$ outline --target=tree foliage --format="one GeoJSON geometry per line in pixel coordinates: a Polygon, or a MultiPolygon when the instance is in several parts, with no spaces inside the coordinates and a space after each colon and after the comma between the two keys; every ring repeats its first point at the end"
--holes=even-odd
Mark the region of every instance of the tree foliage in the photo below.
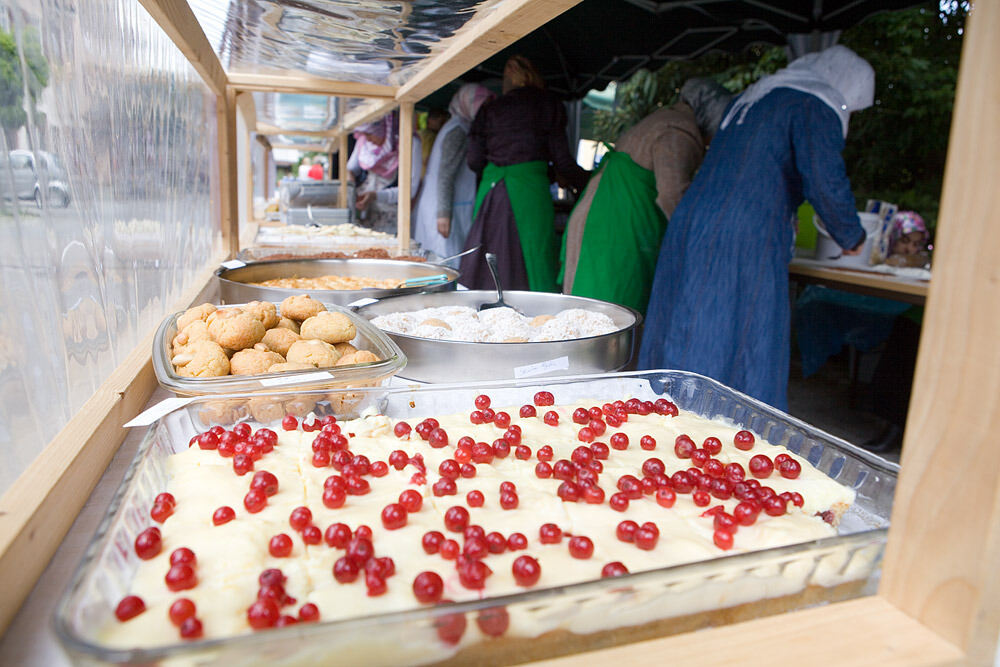
{"type": "Polygon", "coordinates": [[[22,66],[15,35],[0,28],[0,125],[8,135],[8,144],[16,132],[27,123],[28,117],[24,102],[25,76],[32,109],[44,89],[48,84],[49,68],[47,61],[43,54],[37,30],[28,27],[22,34],[26,71],[22,66]]]}
{"type": "MultiPolygon", "coordinates": [[[[853,188],[862,206],[867,198],[882,199],[899,204],[901,208],[916,210],[933,226],[936,222],[962,38],[969,3],[958,2],[930,3],[906,10],[877,14],[842,33],[840,41],[870,62],[876,73],[875,106],[852,116],[844,157],[853,188]]],[[[613,142],[622,132],[659,107],[675,103],[683,81],[694,76],[708,76],[735,93],[787,64],[784,47],[756,46],[740,54],[712,53],[693,60],[670,62],[655,73],[643,69],[618,87],[615,111],[595,113],[595,138],[613,142]]]]}

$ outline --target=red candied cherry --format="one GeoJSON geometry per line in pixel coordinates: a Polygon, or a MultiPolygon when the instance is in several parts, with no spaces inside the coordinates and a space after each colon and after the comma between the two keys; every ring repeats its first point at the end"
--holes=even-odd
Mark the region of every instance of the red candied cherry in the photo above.
{"type": "Polygon", "coordinates": [[[397,470],[401,470],[406,466],[409,461],[409,458],[405,451],[401,450],[395,450],[389,454],[388,461],[390,466],[397,470]]]}
{"type": "Polygon", "coordinates": [[[720,550],[728,550],[732,548],[734,540],[733,538],[733,534],[729,532],[721,530],[715,530],[713,534],[713,542],[720,550]]]}
{"type": "Polygon", "coordinates": [[[722,500],[727,500],[732,496],[733,484],[724,479],[713,478],[708,481],[708,491],[716,498],[722,500]]]}
{"type": "Polygon", "coordinates": [[[222,506],[215,510],[212,517],[213,524],[216,526],[222,525],[235,519],[235,513],[233,509],[227,506],[222,506]]]}
{"type": "Polygon", "coordinates": [[[462,463],[460,470],[460,476],[463,478],[472,478],[476,476],[476,465],[469,463],[462,463]]]}
{"type": "Polygon", "coordinates": [[[589,486],[583,489],[582,497],[585,502],[591,504],[600,504],[604,502],[605,496],[605,492],[600,487],[595,485],[596,486],[589,486]]]}
{"type": "Polygon", "coordinates": [[[360,570],[357,564],[351,559],[346,556],[342,556],[334,563],[333,570],[333,575],[336,581],[342,584],[352,583],[357,579],[360,570]]]}
{"type": "Polygon", "coordinates": [[[612,428],[616,428],[620,427],[624,420],[619,419],[617,415],[613,414],[609,414],[604,417],[604,422],[607,426],[612,428]]]}
{"type": "Polygon", "coordinates": [[[453,480],[457,479],[460,474],[460,464],[453,459],[445,459],[440,463],[438,471],[441,477],[453,480]]]}
{"type": "Polygon", "coordinates": [[[751,525],[755,523],[760,510],[760,505],[746,501],[742,501],[736,505],[733,511],[733,517],[737,524],[745,526],[751,525]]]}
{"type": "Polygon", "coordinates": [[[752,457],[749,462],[749,469],[752,476],[758,479],[766,479],[771,475],[774,469],[774,465],[771,459],[767,455],[759,454],[752,457]]]}
{"type": "Polygon", "coordinates": [[[519,414],[521,418],[526,418],[535,417],[537,414],[536,408],[532,405],[527,405],[527,404],[520,407],[519,414]]]}
{"type": "Polygon", "coordinates": [[[516,492],[504,492],[500,494],[500,506],[505,510],[512,510],[517,508],[519,503],[519,498],[516,492]]]}
{"type": "Polygon", "coordinates": [[[277,493],[279,484],[276,476],[273,473],[263,470],[256,473],[251,481],[250,488],[262,490],[266,496],[272,496],[277,493]]]}
{"type": "Polygon", "coordinates": [[[429,531],[423,535],[421,542],[424,552],[430,555],[438,552],[445,539],[444,535],[438,531],[429,531]]]}
{"type": "Polygon", "coordinates": [[[384,527],[388,530],[396,530],[405,526],[407,522],[407,512],[401,503],[391,503],[384,507],[381,513],[381,520],[384,527]]]}
{"type": "Polygon", "coordinates": [[[312,603],[306,603],[301,606],[298,613],[298,620],[301,622],[317,622],[321,616],[318,607],[312,603]]]}
{"type": "Polygon", "coordinates": [[[480,411],[481,415],[482,423],[492,423],[495,418],[495,412],[491,408],[487,408],[480,411]]]}
{"type": "Polygon", "coordinates": [[[663,461],[656,457],[651,457],[644,461],[641,468],[643,474],[647,476],[651,476],[653,475],[665,473],[665,465],[663,461]]]}
{"type": "Polygon", "coordinates": [[[456,560],[461,549],[457,541],[452,539],[446,539],[440,544],[439,551],[441,557],[447,560],[456,560]]]}
{"type": "Polygon", "coordinates": [[[483,413],[479,410],[475,410],[470,413],[469,417],[470,423],[478,425],[484,423],[484,418],[483,413]]]}
{"type": "Polygon", "coordinates": [[[277,621],[280,615],[278,604],[274,600],[268,599],[258,599],[248,608],[247,615],[247,619],[250,626],[255,629],[262,629],[273,627],[277,621]]]}
{"type": "Polygon", "coordinates": [[[733,515],[729,514],[724,511],[720,511],[715,514],[713,520],[713,526],[715,530],[722,530],[727,532],[734,533],[738,530],[739,524],[733,515]]]}
{"type": "Polygon", "coordinates": [[[736,448],[742,450],[747,451],[753,448],[755,441],[754,435],[750,431],[744,430],[739,430],[734,436],[733,442],[736,448]]]}
{"type": "Polygon", "coordinates": [[[797,507],[803,507],[804,503],[804,498],[800,493],[796,492],[791,492],[791,503],[797,507]]]}
{"type": "Polygon", "coordinates": [[[400,493],[399,499],[399,503],[404,508],[407,513],[412,513],[417,512],[421,509],[423,501],[423,497],[421,493],[414,489],[407,489],[400,493]]]}
{"type": "Polygon", "coordinates": [[[634,538],[635,543],[638,548],[645,550],[650,550],[654,549],[658,541],[659,533],[658,527],[652,522],[645,522],[636,532],[634,538]]]}
{"type": "Polygon", "coordinates": [[[717,459],[712,458],[705,463],[703,470],[709,476],[713,478],[721,478],[725,472],[725,466],[717,459]]]}
{"type": "Polygon", "coordinates": [[[562,531],[555,523],[544,523],[539,530],[539,538],[541,543],[546,544],[552,544],[559,543],[562,538],[562,531]]]}
{"type": "Polygon", "coordinates": [[[322,501],[324,506],[330,509],[335,509],[343,506],[346,501],[346,491],[338,486],[331,486],[323,490],[322,501]]]}
{"type": "Polygon", "coordinates": [[[162,538],[160,530],[155,527],[150,527],[139,533],[135,539],[134,546],[137,555],[140,559],[147,560],[151,559],[160,553],[162,546],[162,538]]]}
{"type": "Polygon", "coordinates": [[[188,619],[194,617],[196,613],[196,607],[193,601],[187,598],[179,598],[171,604],[167,613],[172,624],[179,627],[188,619]]]}
{"type": "Polygon", "coordinates": [[[242,422],[235,425],[232,429],[233,432],[237,434],[241,437],[245,439],[250,437],[252,429],[248,423],[242,422]]]}
{"type": "Polygon", "coordinates": [[[550,461],[554,458],[554,454],[551,446],[547,445],[544,445],[537,450],[536,457],[539,461],[546,462],[550,461]]]}
{"type": "Polygon", "coordinates": [[[794,479],[798,478],[801,472],[801,466],[798,461],[788,458],[780,463],[778,466],[778,471],[781,476],[787,479],[794,479]]]}
{"type": "Polygon", "coordinates": [[[151,519],[159,523],[165,522],[167,518],[173,514],[174,508],[172,505],[157,503],[155,503],[151,509],[150,514],[151,519]]]}
{"type": "Polygon", "coordinates": [[[208,430],[213,433],[220,438],[226,432],[225,428],[220,425],[215,425],[208,430]]]}
{"type": "MultiPolygon", "coordinates": [[[[442,615],[436,617],[433,623],[438,637],[444,643],[450,645],[456,645],[461,639],[465,631],[467,623],[464,613],[451,613],[442,615]]],[[[451,602],[448,600],[442,600],[445,602],[451,602]]]]}
{"type": "Polygon", "coordinates": [[[262,590],[266,588],[275,588],[282,589],[286,579],[281,570],[277,568],[267,568],[258,577],[258,583],[262,590]]]}
{"type": "Polygon", "coordinates": [[[466,538],[462,552],[466,558],[477,559],[485,558],[489,553],[489,548],[485,538],[476,537],[466,538]]]}
{"type": "Polygon", "coordinates": [[[200,639],[203,635],[203,626],[200,620],[194,617],[191,617],[183,621],[180,626],[179,633],[182,639],[189,640],[200,639]]]}
{"type": "Polygon", "coordinates": [[[176,506],[176,501],[175,497],[171,494],[167,492],[164,492],[157,495],[154,500],[154,504],[158,504],[162,505],[167,506],[172,509],[176,506]]]}
{"type": "Polygon", "coordinates": [[[781,516],[785,514],[787,509],[787,504],[786,500],[776,495],[768,497],[762,501],[763,509],[765,513],[771,516],[781,516]]]}
{"type": "Polygon", "coordinates": [[[512,448],[515,448],[521,444],[522,434],[519,428],[515,425],[508,428],[504,433],[502,437],[512,448]]]}
{"type": "Polygon", "coordinates": [[[495,458],[499,459],[506,458],[510,452],[510,443],[504,438],[495,439],[492,445],[492,453],[495,458]]]}
{"type": "Polygon", "coordinates": [[[588,413],[589,419],[593,419],[597,420],[602,419],[604,415],[604,411],[600,407],[594,406],[588,409],[588,413]]]}
{"type": "Polygon", "coordinates": [[[668,508],[673,507],[676,501],[676,493],[671,489],[666,487],[662,487],[657,489],[655,496],[657,504],[663,507],[668,508]]]}
{"type": "Polygon", "coordinates": [[[122,599],[116,607],[115,614],[119,621],[124,622],[133,618],[144,612],[146,608],[144,602],[139,596],[129,595],[122,599]]]}
{"type": "Polygon", "coordinates": [[[512,564],[512,573],[517,584],[523,587],[529,587],[535,585],[539,580],[541,573],[541,569],[540,565],[536,559],[527,555],[522,555],[515,559],[512,564]]]}
{"type": "Polygon", "coordinates": [[[463,532],[469,523],[469,514],[468,510],[460,506],[454,506],[445,511],[444,522],[446,528],[452,532],[463,532]]]}
{"type": "Polygon", "coordinates": [[[621,541],[630,543],[634,542],[635,535],[639,528],[638,524],[634,521],[630,520],[623,520],[616,526],[616,536],[621,541]]]}
{"type": "Polygon", "coordinates": [[[565,459],[561,459],[553,465],[553,478],[564,480],[573,480],[576,475],[576,468],[573,463],[565,459]]]}
{"type": "Polygon", "coordinates": [[[479,590],[484,588],[486,579],[492,572],[488,566],[480,560],[468,560],[464,564],[458,568],[459,580],[462,585],[466,588],[474,590],[479,590]]]}
{"type": "Polygon", "coordinates": [[[619,492],[611,495],[609,502],[611,508],[616,511],[623,512],[627,510],[629,505],[629,497],[623,493],[619,492]]]}
{"type": "Polygon", "coordinates": [[[709,492],[699,489],[692,494],[692,499],[695,505],[699,507],[704,507],[710,504],[711,500],[711,496],[709,492]]]}
{"type": "Polygon", "coordinates": [[[436,572],[430,571],[425,571],[418,574],[414,579],[412,586],[413,592],[417,600],[422,603],[436,603],[441,600],[443,595],[444,583],[441,577],[436,572]]]}
{"type": "Polygon", "coordinates": [[[484,495],[479,490],[473,490],[468,492],[466,496],[466,503],[471,507],[482,507],[485,500],[484,495]]]}
{"type": "Polygon", "coordinates": [[[720,453],[722,449],[722,443],[717,437],[708,437],[703,442],[702,446],[710,455],[714,456],[720,453]]]}
{"type": "Polygon", "coordinates": [[[502,607],[494,607],[481,611],[477,616],[476,621],[477,625],[485,635],[493,637],[500,637],[505,633],[509,626],[510,621],[508,612],[502,607]]]}
{"type": "Polygon", "coordinates": [[[669,400],[661,398],[656,400],[654,403],[654,409],[657,414],[661,415],[678,416],[678,409],[676,405],[669,400]]]}
{"type": "Polygon", "coordinates": [[[640,447],[644,450],[650,451],[655,450],[657,444],[655,438],[649,435],[643,435],[640,439],[640,447]]]}
{"type": "Polygon", "coordinates": [[[697,484],[697,482],[688,471],[677,471],[670,476],[671,487],[678,493],[688,493],[692,491],[697,484]]]}
{"type": "Polygon", "coordinates": [[[384,594],[387,590],[387,584],[384,578],[375,572],[366,572],[365,576],[366,592],[369,597],[376,597],[384,594]]]}
{"type": "Polygon", "coordinates": [[[495,456],[491,446],[484,442],[477,442],[471,447],[472,457],[472,461],[478,464],[490,464],[495,456]]]}
{"type": "Polygon", "coordinates": [[[345,476],[346,493],[350,495],[364,495],[370,492],[370,485],[368,481],[360,476],[350,475],[351,476],[345,476]]]}
{"type": "Polygon", "coordinates": [[[219,444],[219,438],[215,433],[208,431],[197,436],[197,441],[199,448],[206,450],[214,450],[218,448],[219,444]]]}
{"type": "Polygon", "coordinates": [[[172,566],[180,563],[185,563],[192,566],[196,565],[196,557],[194,553],[191,549],[185,547],[181,547],[176,549],[170,554],[169,561],[172,566]]]}
{"type": "Polygon", "coordinates": [[[408,437],[412,430],[412,428],[408,423],[404,421],[400,421],[395,424],[393,428],[393,432],[396,437],[401,439],[404,438],[408,438],[408,437]]]}
{"type": "Polygon", "coordinates": [[[559,422],[559,414],[555,411],[547,411],[543,416],[543,422],[550,426],[557,426],[559,422]]]}
{"type": "Polygon", "coordinates": [[[504,411],[500,411],[495,413],[493,422],[495,426],[501,429],[506,429],[510,426],[511,420],[510,414],[504,411]]]}
{"type": "Polygon", "coordinates": [[[297,531],[301,531],[312,522],[312,511],[307,507],[301,506],[294,509],[291,513],[289,519],[289,523],[292,528],[297,531]]]}
{"type": "Polygon", "coordinates": [[[177,591],[190,589],[196,586],[198,581],[193,567],[186,563],[179,563],[170,567],[164,579],[167,586],[171,591],[177,591]]]}
{"type": "Polygon", "coordinates": [[[311,465],[316,468],[324,468],[330,465],[331,457],[327,451],[323,450],[312,453],[311,465]]]}
{"type": "Polygon", "coordinates": [[[483,394],[477,396],[474,400],[475,407],[480,410],[481,410],[491,407],[491,401],[490,396],[483,394]]]}
{"type": "Polygon", "coordinates": [[[298,622],[296,618],[288,614],[283,614],[285,615],[280,615],[278,619],[275,623],[274,627],[285,627],[296,624],[298,622]]]}
{"type": "Polygon", "coordinates": [[[455,495],[457,492],[457,486],[453,480],[442,477],[432,485],[432,491],[434,496],[439,497],[449,495],[455,495]]]}
{"type": "Polygon", "coordinates": [[[605,433],[607,426],[603,420],[599,419],[591,419],[588,423],[587,427],[591,430],[595,437],[600,437],[605,433]]]}
{"type": "Polygon", "coordinates": [[[347,546],[345,555],[361,567],[370,560],[374,555],[374,549],[371,541],[370,534],[362,531],[362,526],[359,526],[355,533],[355,537],[347,546]]]}
{"type": "Polygon", "coordinates": [[[550,406],[554,405],[554,397],[552,393],[547,391],[541,391],[534,394],[533,401],[535,405],[540,407],[545,406],[550,406]]]}
{"type": "Polygon", "coordinates": [[[346,450],[337,450],[331,456],[331,463],[336,470],[341,471],[346,466],[350,464],[354,457],[346,450]]]}
{"type": "Polygon", "coordinates": [[[281,426],[285,431],[289,431],[296,430],[299,424],[297,418],[292,415],[287,415],[282,419],[281,426]]]}
{"type": "Polygon", "coordinates": [[[532,452],[531,448],[525,445],[518,445],[515,450],[515,458],[522,460],[528,460],[532,457],[532,452]]]}
{"type": "Polygon", "coordinates": [[[269,542],[269,553],[274,557],[288,557],[291,553],[293,546],[292,540],[287,534],[281,533],[272,537],[269,542]]]}
{"type": "Polygon", "coordinates": [[[304,528],[301,533],[303,542],[308,545],[316,545],[323,541],[323,535],[319,528],[313,525],[309,525],[304,528]]]}
{"type": "Polygon", "coordinates": [[[527,539],[525,535],[516,531],[507,537],[507,548],[512,551],[527,549],[527,539]]]}
{"type": "Polygon", "coordinates": [[[617,432],[612,434],[609,440],[611,448],[619,451],[628,449],[629,443],[629,438],[625,433],[617,432]]]}
{"type": "Polygon", "coordinates": [[[581,493],[578,485],[571,481],[565,480],[558,486],[557,493],[558,497],[564,502],[578,502],[581,493]]]}
{"type": "Polygon", "coordinates": [[[484,539],[486,534],[485,529],[481,526],[476,524],[472,524],[467,526],[463,532],[464,539],[468,540],[474,538],[480,538],[484,539]]]}
{"type": "Polygon", "coordinates": [[[537,478],[544,479],[550,478],[553,474],[553,468],[547,461],[539,461],[535,467],[535,474],[537,478]]]}
{"type": "MultiPolygon", "coordinates": [[[[585,426],[580,428],[577,434],[577,439],[582,442],[589,443],[593,442],[596,437],[594,432],[589,426],[585,426]]],[[[556,416],[556,423],[558,419],[556,416]]]]}
{"type": "Polygon", "coordinates": [[[485,540],[490,553],[497,554],[503,553],[507,548],[507,541],[502,534],[496,531],[488,533],[485,537],[485,540]]]}
{"type": "Polygon", "coordinates": [[[378,478],[386,476],[389,472],[387,463],[380,461],[376,461],[370,464],[370,474],[373,476],[378,478]]]}
{"type": "Polygon", "coordinates": [[[591,452],[593,453],[593,458],[599,460],[607,460],[609,456],[610,452],[608,445],[602,442],[595,442],[590,445],[591,452]]]}
{"type": "Polygon", "coordinates": [[[675,453],[679,458],[684,459],[691,458],[691,454],[696,448],[694,441],[689,436],[682,434],[676,438],[674,448],[675,453]]]}
{"type": "Polygon", "coordinates": [[[629,572],[625,565],[620,562],[616,561],[606,564],[602,569],[601,574],[602,578],[608,578],[626,575],[629,572]]]}
{"type": "Polygon", "coordinates": [[[631,500],[640,499],[643,494],[641,482],[634,475],[624,475],[617,481],[617,488],[631,500]]]}
{"type": "Polygon", "coordinates": [[[580,407],[573,411],[571,419],[575,423],[581,425],[585,425],[589,423],[590,419],[590,415],[587,409],[580,407]]]}
{"type": "Polygon", "coordinates": [[[736,462],[732,462],[725,465],[724,475],[724,479],[734,484],[738,483],[744,480],[746,474],[742,465],[736,462]]]}
{"type": "Polygon", "coordinates": [[[434,448],[442,448],[448,445],[449,440],[446,431],[442,428],[438,427],[429,432],[428,440],[429,445],[434,448]]]}

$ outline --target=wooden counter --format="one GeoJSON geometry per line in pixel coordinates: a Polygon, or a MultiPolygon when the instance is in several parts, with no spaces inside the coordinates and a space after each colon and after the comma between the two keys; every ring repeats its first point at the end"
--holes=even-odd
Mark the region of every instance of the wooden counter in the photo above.
{"type": "Polygon", "coordinates": [[[790,278],[800,282],[820,284],[833,288],[920,305],[924,305],[928,293],[929,285],[928,281],[900,277],[890,274],[834,267],[827,263],[803,258],[792,259],[789,268],[790,278]]]}

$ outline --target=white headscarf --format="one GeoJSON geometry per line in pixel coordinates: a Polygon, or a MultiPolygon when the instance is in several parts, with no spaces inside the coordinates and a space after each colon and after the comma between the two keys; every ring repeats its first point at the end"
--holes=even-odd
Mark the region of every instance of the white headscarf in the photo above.
{"type": "Polygon", "coordinates": [[[462,85],[454,95],[449,105],[449,112],[467,132],[479,109],[485,102],[495,97],[494,93],[480,84],[471,83],[462,85]]]}
{"type": "Polygon", "coordinates": [[[734,103],[720,125],[724,130],[732,120],[740,125],[750,107],[776,88],[790,88],[811,94],[819,98],[836,112],[841,121],[844,134],[846,138],[850,113],[870,107],[874,100],[874,71],[870,64],[850,49],[841,45],[836,45],[825,50],[800,57],[783,69],[758,81],[746,89],[734,103]]]}

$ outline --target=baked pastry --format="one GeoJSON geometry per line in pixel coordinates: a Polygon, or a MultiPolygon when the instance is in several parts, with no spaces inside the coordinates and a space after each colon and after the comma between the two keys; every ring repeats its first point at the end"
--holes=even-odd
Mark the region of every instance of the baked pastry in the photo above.
{"type": "Polygon", "coordinates": [[[334,366],[341,356],[333,346],[321,340],[316,339],[300,340],[291,346],[286,357],[287,361],[312,365],[319,368],[325,368],[334,366]]]}
{"type": "Polygon", "coordinates": [[[187,346],[199,340],[211,340],[211,336],[208,329],[208,325],[202,320],[195,320],[182,329],[177,333],[172,341],[172,348],[174,355],[178,354],[187,346]]]}
{"type": "Polygon", "coordinates": [[[299,323],[285,316],[281,316],[277,325],[277,327],[284,328],[294,332],[294,333],[298,334],[300,330],[300,326],[299,323]]]}
{"type": "Polygon", "coordinates": [[[369,363],[379,361],[379,358],[372,352],[365,350],[360,350],[343,356],[336,362],[335,366],[341,366],[354,365],[362,363],[369,363]]]}
{"type": "Polygon", "coordinates": [[[251,314],[241,312],[231,316],[217,318],[209,324],[209,331],[214,341],[225,348],[237,351],[252,347],[261,341],[266,331],[262,322],[251,314]]]}
{"type": "Polygon", "coordinates": [[[269,302],[253,301],[242,306],[243,311],[255,317],[260,320],[266,329],[270,329],[278,325],[279,318],[275,304],[269,302]]]}
{"type": "Polygon", "coordinates": [[[261,342],[269,349],[285,357],[291,344],[303,339],[300,335],[286,328],[277,326],[266,331],[261,342]]]}
{"type": "Polygon", "coordinates": [[[179,331],[184,329],[191,323],[198,320],[203,321],[212,313],[216,310],[216,306],[209,303],[205,303],[191,308],[186,311],[178,318],[177,327],[179,331]]]}
{"type": "Polygon", "coordinates": [[[212,340],[201,340],[193,343],[184,348],[183,352],[175,356],[172,360],[178,374],[184,377],[216,377],[228,375],[230,371],[230,361],[222,347],[212,340]]]}
{"type": "Polygon", "coordinates": [[[301,322],[307,319],[327,310],[325,305],[308,295],[294,295],[283,300],[280,305],[280,312],[282,316],[301,322]]]}
{"type": "Polygon", "coordinates": [[[234,375],[251,375],[267,373],[273,365],[285,362],[285,358],[281,355],[268,349],[262,344],[258,344],[253,348],[244,349],[235,353],[230,360],[230,372],[234,375]]]}
{"type": "Polygon", "coordinates": [[[302,322],[300,332],[303,339],[319,339],[331,344],[346,342],[353,340],[356,335],[356,327],[349,317],[340,312],[324,311],[302,322]]]}

